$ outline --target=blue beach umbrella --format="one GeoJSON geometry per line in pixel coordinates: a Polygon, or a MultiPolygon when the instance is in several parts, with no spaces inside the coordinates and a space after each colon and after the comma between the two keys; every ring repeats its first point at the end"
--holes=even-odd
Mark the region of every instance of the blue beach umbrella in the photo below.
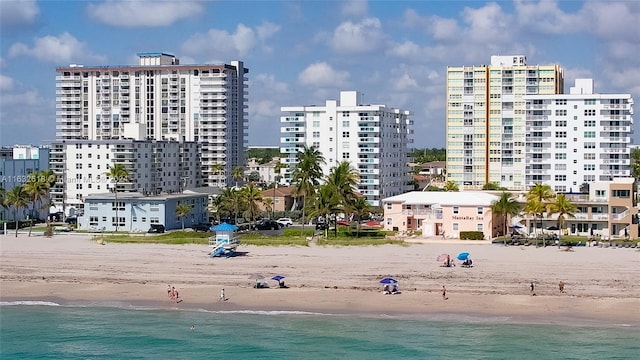
{"type": "Polygon", "coordinates": [[[277,281],[279,281],[285,278],[286,277],[281,275],[277,275],[273,277],[270,279],[277,281]]]}
{"type": "Polygon", "coordinates": [[[397,280],[389,277],[388,277],[381,280],[380,281],[381,284],[397,284],[398,282],[397,280]]]}
{"type": "Polygon", "coordinates": [[[468,252],[463,252],[459,254],[458,253],[457,259],[463,261],[468,259],[470,255],[468,252]]]}

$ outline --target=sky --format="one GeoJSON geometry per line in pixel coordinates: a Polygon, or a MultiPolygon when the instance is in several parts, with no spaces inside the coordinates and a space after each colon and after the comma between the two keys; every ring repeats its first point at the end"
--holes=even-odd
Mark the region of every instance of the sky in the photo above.
{"type": "Polygon", "coordinates": [[[577,78],[593,78],[597,93],[629,93],[640,103],[640,1],[416,1],[186,1],[134,0],[66,1],[0,0],[0,145],[43,144],[55,140],[55,68],[71,64],[96,65],[123,65],[138,64],[136,52],[164,52],[176,55],[182,64],[225,63],[239,59],[249,68],[248,111],[249,145],[279,145],[281,106],[325,105],[326,100],[338,100],[340,91],[353,90],[363,93],[364,102],[412,111],[414,123],[414,148],[445,147],[446,66],[468,66],[489,64],[491,55],[525,55],[529,65],[561,64],[565,72],[565,93],[577,78]]]}

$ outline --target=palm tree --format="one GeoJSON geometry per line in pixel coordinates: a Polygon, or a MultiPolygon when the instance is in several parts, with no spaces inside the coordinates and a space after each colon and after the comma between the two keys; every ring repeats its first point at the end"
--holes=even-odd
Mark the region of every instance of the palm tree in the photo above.
{"type": "Polygon", "coordinates": [[[119,206],[118,201],[118,184],[123,181],[127,181],[129,179],[129,175],[128,171],[123,164],[114,164],[105,175],[113,181],[114,183],[113,191],[115,195],[115,205],[116,213],[115,230],[117,233],[119,223],[120,223],[118,215],[118,210],[119,206]]]}
{"type": "Polygon", "coordinates": [[[310,217],[321,217],[325,219],[325,223],[329,222],[328,221],[328,217],[333,214],[337,213],[340,209],[340,201],[337,195],[332,186],[325,184],[320,187],[316,193],[314,193],[315,197],[313,200],[314,206],[311,210],[309,214],[310,217]]]}
{"type": "Polygon", "coordinates": [[[281,172],[281,170],[287,167],[287,165],[282,163],[282,162],[279,161],[275,164],[274,169],[274,181],[276,184],[279,183],[282,177],[281,172]]]}
{"type": "Polygon", "coordinates": [[[570,218],[574,218],[577,207],[572,203],[568,200],[565,194],[559,194],[554,201],[548,204],[547,210],[549,215],[558,214],[557,222],[559,231],[558,240],[558,247],[560,247],[560,239],[564,224],[565,224],[565,216],[570,218]]]}
{"type": "Polygon", "coordinates": [[[225,188],[220,196],[222,197],[221,202],[221,206],[229,212],[234,214],[235,223],[237,224],[239,209],[241,205],[242,200],[239,191],[234,188],[225,188]]]}
{"type": "Polygon", "coordinates": [[[6,190],[2,187],[0,187],[0,207],[3,209],[7,209],[6,198],[7,194],[6,190]]]}
{"type": "MultiPolygon", "coordinates": [[[[532,187],[526,195],[527,203],[526,208],[531,211],[535,210],[539,211],[534,215],[539,216],[540,220],[540,226],[542,229],[542,218],[543,214],[546,209],[546,202],[551,199],[554,198],[555,194],[551,188],[550,185],[544,184],[538,182],[532,187]]],[[[545,241],[543,236],[543,246],[546,246],[545,241]]]]}
{"type": "Polygon", "coordinates": [[[183,232],[185,228],[184,223],[184,217],[188,215],[192,210],[192,206],[188,204],[184,203],[181,203],[176,206],[176,215],[181,218],[182,228],[183,232]]]}
{"type": "Polygon", "coordinates": [[[29,181],[24,184],[24,189],[29,195],[32,208],[30,219],[29,233],[28,236],[31,236],[33,224],[33,218],[35,215],[36,209],[35,209],[38,202],[46,197],[49,187],[49,183],[45,177],[41,176],[40,172],[36,172],[29,177],[29,181]]]}
{"type": "Polygon", "coordinates": [[[513,198],[512,194],[507,192],[503,192],[499,199],[492,201],[491,207],[492,213],[503,217],[504,227],[503,237],[504,235],[504,243],[506,246],[506,239],[507,229],[509,217],[516,216],[520,211],[520,205],[515,198],[513,198]]]}
{"type": "MultiPolygon", "coordinates": [[[[356,189],[360,179],[359,172],[352,167],[348,161],[343,161],[333,168],[332,168],[327,178],[327,183],[333,190],[335,192],[339,202],[342,207],[342,211],[348,216],[356,199],[356,189]]],[[[334,229],[337,235],[337,225],[334,229]]]]}
{"type": "Polygon", "coordinates": [[[248,206],[248,212],[250,220],[250,224],[252,227],[256,216],[260,211],[260,207],[259,205],[262,201],[261,191],[257,188],[250,182],[241,192],[243,200],[248,206]]]}
{"type": "Polygon", "coordinates": [[[304,229],[306,220],[305,213],[307,205],[307,198],[314,194],[317,186],[318,186],[323,173],[321,165],[325,163],[323,155],[318,150],[313,147],[304,146],[297,155],[297,163],[292,175],[292,183],[295,184],[295,193],[303,197],[302,218],[302,230],[304,233],[304,229]]]}
{"type": "Polygon", "coordinates": [[[459,191],[459,187],[455,182],[450,180],[445,183],[444,190],[450,192],[457,192],[459,191]]]}
{"type": "MultiPolygon", "coordinates": [[[[213,176],[214,175],[224,174],[225,171],[223,163],[217,163],[212,166],[211,171],[213,172],[213,176]]],[[[217,179],[216,182],[219,186],[219,182],[217,179]]]]}
{"type": "Polygon", "coordinates": [[[357,219],[357,237],[359,237],[360,229],[361,231],[361,226],[362,218],[366,215],[370,213],[370,209],[371,207],[368,201],[363,197],[361,196],[356,198],[352,204],[351,203],[353,213],[357,219]]]}
{"type": "Polygon", "coordinates": [[[210,202],[207,209],[209,213],[214,213],[216,214],[216,218],[218,223],[220,222],[220,213],[223,208],[224,208],[223,203],[224,197],[220,195],[219,196],[215,196],[210,202]]]}
{"type": "Polygon", "coordinates": [[[271,214],[273,219],[274,211],[274,199],[270,197],[265,197],[267,198],[262,198],[262,202],[265,207],[265,212],[268,214],[266,215],[271,214]]]}
{"type": "Polygon", "coordinates": [[[26,208],[29,203],[31,198],[29,194],[25,189],[23,185],[15,187],[6,193],[6,197],[5,202],[6,206],[13,208],[14,213],[15,229],[15,235],[17,238],[19,227],[18,214],[21,209],[26,208]]]}
{"type": "Polygon", "coordinates": [[[244,177],[244,168],[240,166],[237,166],[233,168],[232,172],[232,176],[235,181],[235,186],[237,189],[238,185],[238,180],[242,180],[244,177]]]}

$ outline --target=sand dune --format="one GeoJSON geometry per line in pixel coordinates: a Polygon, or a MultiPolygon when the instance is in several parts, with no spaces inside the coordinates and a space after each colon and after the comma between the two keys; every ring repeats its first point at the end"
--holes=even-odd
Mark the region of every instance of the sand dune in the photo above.
{"type": "Polygon", "coordinates": [[[243,255],[231,258],[209,258],[207,246],[185,245],[113,244],[99,245],[82,235],[60,235],[50,238],[0,236],[0,300],[6,301],[30,299],[52,300],[68,304],[138,305],[219,310],[277,310],[445,318],[449,316],[473,316],[505,321],[625,323],[640,326],[640,253],[634,249],[613,249],[581,247],[569,252],[555,248],[513,247],[485,244],[465,244],[452,240],[406,246],[332,247],[268,247],[240,246],[243,255]],[[435,259],[440,253],[449,253],[453,257],[463,251],[469,252],[474,262],[474,268],[445,268],[435,259]],[[379,280],[387,275],[399,280],[401,295],[382,295],[379,280]],[[272,288],[254,290],[249,274],[262,273],[272,288]],[[176,304],[167,298],[166,285],[171,284],[179,290],[183,302],[176,304]],[[278,289],[276,282],[268,279],[277,274],[285,275],[289,289],[278,289]],[[228,301],[218,302],[219,290],[225,288],[228,301]],[[439,290],[446,284],[449,300],[443,300],[439,290]],[[536,284],[536,296],[530,296],[530,281],[536,284]],[[565,293],[560,293],[557,285],[561,279],[565,284],[565,293]]]}

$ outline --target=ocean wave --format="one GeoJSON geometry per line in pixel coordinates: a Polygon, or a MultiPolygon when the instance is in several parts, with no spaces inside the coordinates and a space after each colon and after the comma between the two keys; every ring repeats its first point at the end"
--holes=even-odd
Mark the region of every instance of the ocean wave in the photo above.
{"type": "Polygon", "coordinates": [[[271,315],[275,316],[280,315],[300,315],[323,316],[331,315],[330,314],[314,312],[300,311],[276,310],[229,310],[225,311],[206,311],[209,312],[219,314],[238,314],[261,315],[271,315]]]}
{"type": "Polygon", "coordinates": [[[60,306],[60,304],[52,302],[44,301],[29,301],[23,300],[25,301],[0,301],[0,306],[16,306],[20,305],[35,306],[60,306]]]}

